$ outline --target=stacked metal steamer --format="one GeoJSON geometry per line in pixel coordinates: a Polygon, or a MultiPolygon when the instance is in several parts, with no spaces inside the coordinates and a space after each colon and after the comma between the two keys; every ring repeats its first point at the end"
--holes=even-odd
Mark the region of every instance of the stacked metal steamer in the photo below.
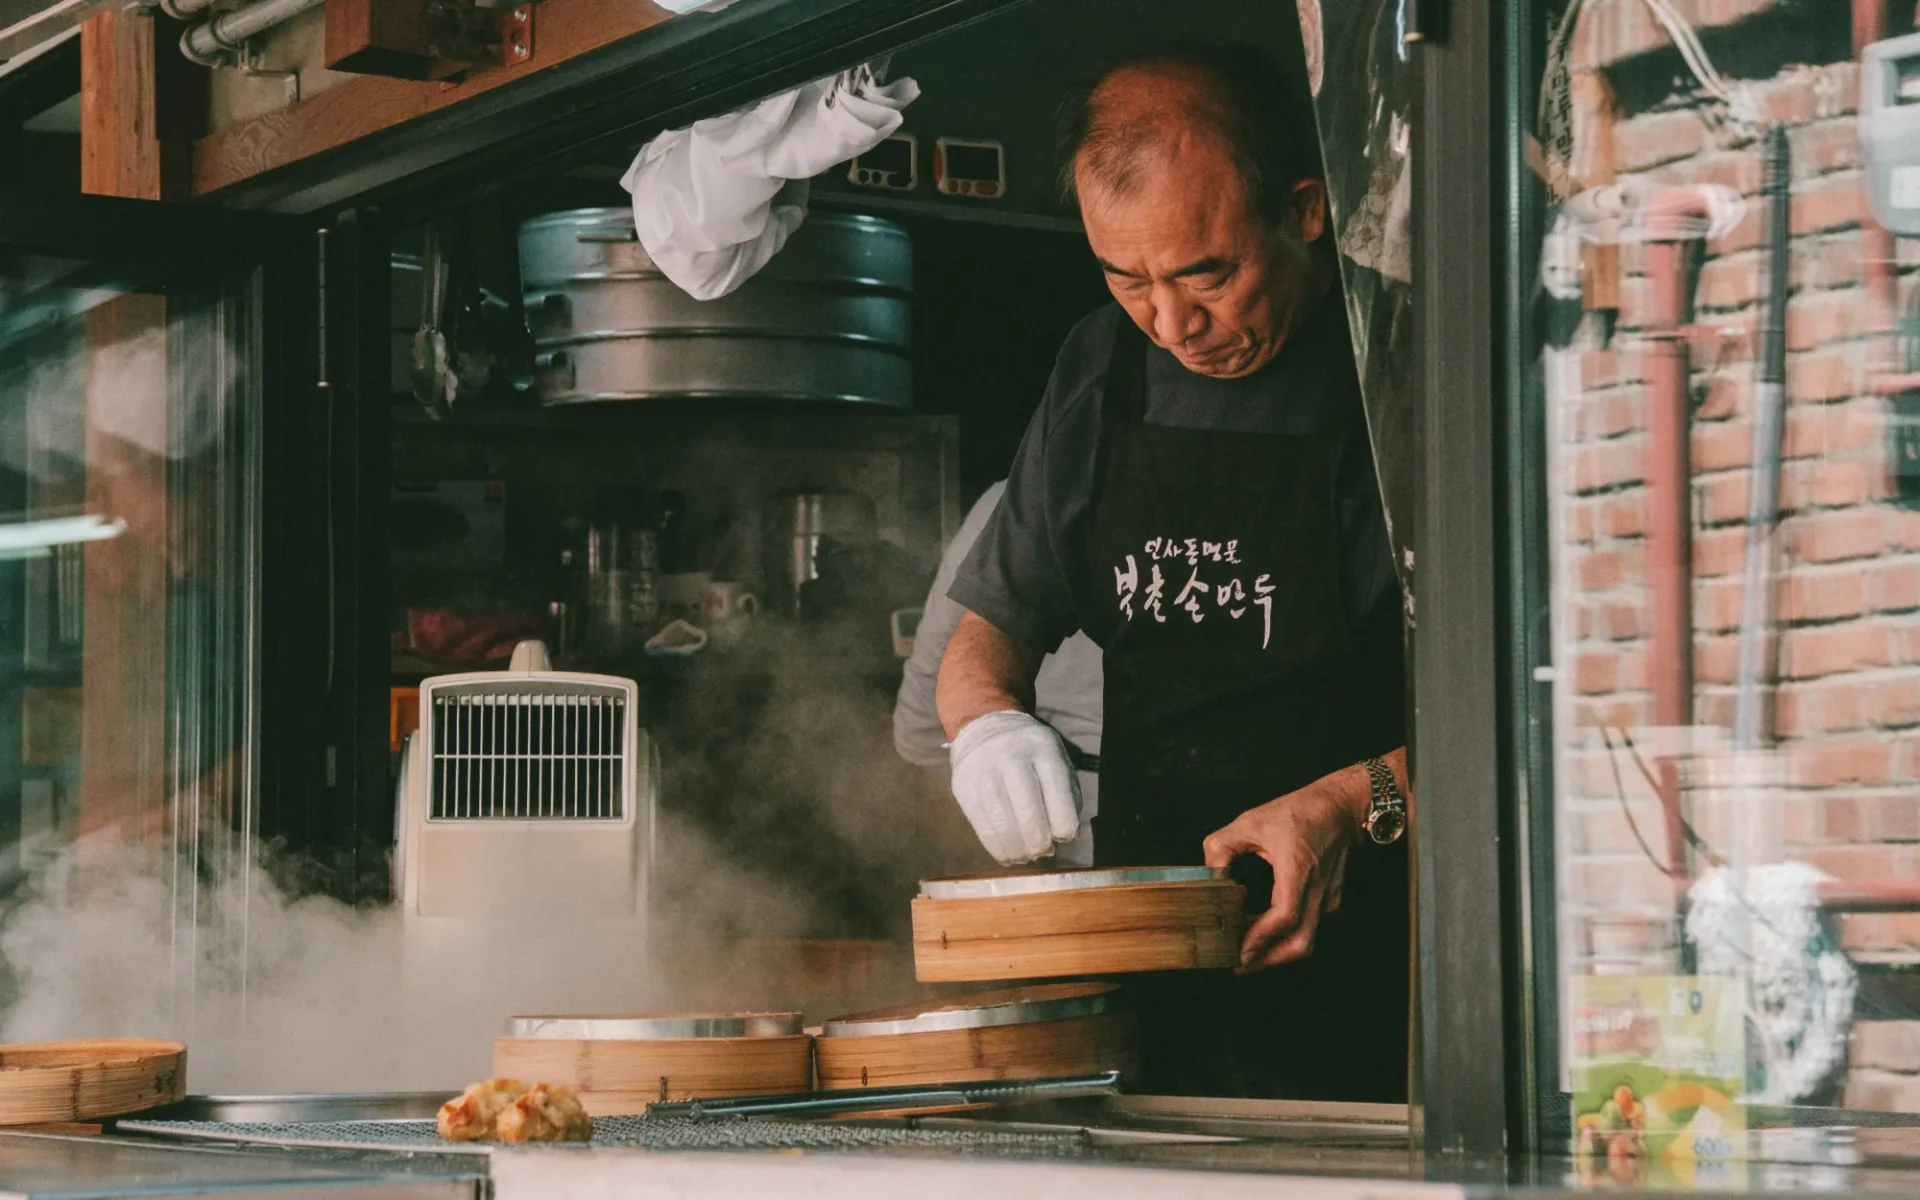
{"type": "Polygon", "coordinates": [[[696,301],[665,277],[636,239],[631,212],[621,207],[555,212],[531,219],[519,231],[519,254],[526,319],[537,348],[534,394],[546,406],[608,401],[677,400],[856,403],[903,409],[911,406],[911,241],[900,226],[868,216],[814,213],[761,272],[724,298],[696,301]]]}

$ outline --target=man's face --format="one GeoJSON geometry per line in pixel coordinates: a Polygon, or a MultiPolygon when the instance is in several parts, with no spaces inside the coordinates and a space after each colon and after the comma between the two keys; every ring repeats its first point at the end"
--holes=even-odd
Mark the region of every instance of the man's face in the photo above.
{"type": "Polygon", "coordinates": [[[1194,144],[1145,170],[1135,187],[1123,195],[1104,190],[1081,169],[1076,182],[1089,241],[1115,298],[1154,344],[1172,353],[1184,368],[1207,377],[1229,379],[1249,375],[1269,363],[1317,295],[1308,244],[1318,239],[1324,226],[1325,192],[1317,180],[1298,183],[1290,198],[1292,214],[1284,229],[1268,230],[1252,210],[1236,170],[1224,149],[1194,144]]]}

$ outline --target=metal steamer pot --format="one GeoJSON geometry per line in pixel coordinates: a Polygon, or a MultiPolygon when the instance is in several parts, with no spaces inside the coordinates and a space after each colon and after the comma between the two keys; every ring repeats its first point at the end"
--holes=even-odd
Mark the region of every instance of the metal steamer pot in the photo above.
{"type": "Polygon", "coordinates": [[[887,221],[851,214],[812,214],[761,272],[727,297],[696,301],[665,277],[636,240],[630,210],[606,208],[557,212],[528,220],[519,231],[519,256],[527,324],[538,348],[534,394],[547,405],[617,400],[704,399],[847,402],[899,408],[911,407],[910,328],[912,245],[905,230],[887,221]]]}

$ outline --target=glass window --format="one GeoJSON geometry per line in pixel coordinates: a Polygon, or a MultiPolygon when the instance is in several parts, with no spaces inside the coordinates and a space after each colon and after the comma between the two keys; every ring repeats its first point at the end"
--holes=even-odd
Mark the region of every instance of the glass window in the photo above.
{"type": "MultiPolygon", "coordinates": [[[[0,843],[9,880],[71,849],[84,870],[89,852],[126,839],[197,865],[202,830],[249,832],[253,792],[253,584],[256,555],[257,288],[249,275],[230,285],[143,292],[108,283],[87,264],[49,258],[0,255],[0,843]]],[[[192,904],[189,886],[175,888],[175,906],[192,904]]]]}
{"type": "Polygon", "coordinates": [[[1916,1144],[1879,1113],[1920,1111],[1920,454],[1920,243],[1899,234],[1920,234],[1920,121],[1905,88],[1920,51],[1906,12],[1889,23],[1846,7],[1591,0],[1524,7],[1530,39],[1522,91],[1521,336],[1511,364],[1522,458],[1513,472],[1520,540],[1515,634],[1531,676],[1527,719],[1539,1055],[1546,1135],[1574,1141],[1585,1174],[1637,1179],[1735,1155],[1856,1161],[1916,1144]]]}

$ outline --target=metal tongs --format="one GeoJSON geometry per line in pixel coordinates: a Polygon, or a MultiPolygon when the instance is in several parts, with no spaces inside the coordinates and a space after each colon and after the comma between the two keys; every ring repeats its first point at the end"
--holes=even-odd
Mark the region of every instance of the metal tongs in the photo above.
{"type": "Polygon", "coordinates": [[[675,1117],[696,1119],[775,1116],[818,1117],[863,1112],[911,1109],[936,1109],[1113,1094],[1119,1091],[1120,1071],[1110,1071],[1089,1075],[955,1084],[913,1085],[649,1103],[646,1117],[675,1117]]]}

